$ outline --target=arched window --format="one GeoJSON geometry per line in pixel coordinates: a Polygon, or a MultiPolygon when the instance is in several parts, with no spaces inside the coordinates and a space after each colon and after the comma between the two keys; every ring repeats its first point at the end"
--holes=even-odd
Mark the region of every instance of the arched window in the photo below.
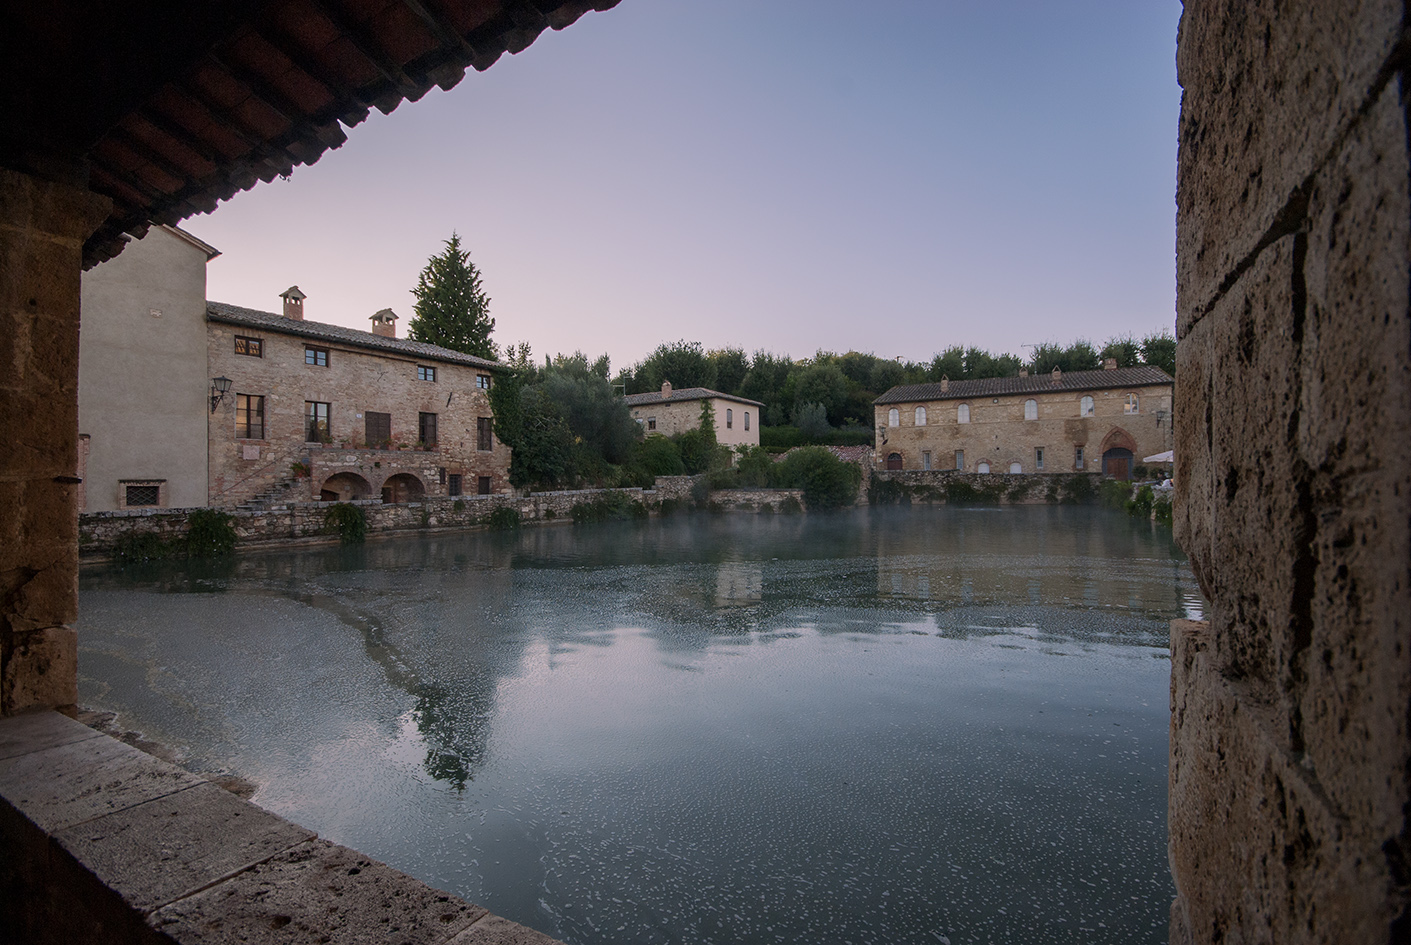
{"type": "Polygon", "coordinates": [[[990,471],[990,465],[986,462],[980,462],[977,467],[977,473],[988,474],[990,471]]]}
{"type": "Polygon", "coordinates": [[[970,409],[969,405],[963,403],[958,406],[957,411],[957,423],[970,423],[970,409]]]}
{"type": "Polygon", "coordinates": [[[899,426],[899,412],[898,408],[890,408],[888,414],[888,427],[895,427],[899,426]]]}
{"type": "Polygon", "coordinates": [[[1081,398],[1081,403],[1080,416],[1085,417],[1089,417],[1094,416],[1094,399],[1091,395],[1086,395],[1081,398]]]}
{"type": "Polygon", "coordinates": [[[1022,465],[1018,462],[1011,462],[1009,469],[1010,474],[1020,474],[1023,472],[1022,465]]]}
{"type": "Polygon", "coordinates": [[[1139,401],[1137,393],[1129,393],[1126,397],[1124,408],[1124,413],[1130,415],[1139,414],[1139,401]]]}
{"type": "Polygon", "coordinates": [[[726,429],[733,429],[733,409],[727,407],[726,416],[726,429]]]}
{"type": "Polygon", "coordinates": [[[903,467],[903,460],[901,454],[896,452],[892,452],[887,456],[886,467],[889,470],[901,470],[903,467]]]}
{"type": "Polygon", "coordinates": [[[923,406],[919,406],[915,408],[915,413],[914,422],[916,426],[923,426],[927,424],[927,419],[926,408],[923,406]]]}
{"type": "Polygon", "coordinates": [[[1038,420],[1037,402],[1033,399],[1027,399],[1024,405],[1024,420],[1038,420]]]}
{"type": "Polygon", "coordinates": [[[744,413],[744,430],[750,430],[750,414],[747,410],[744,413]]]}

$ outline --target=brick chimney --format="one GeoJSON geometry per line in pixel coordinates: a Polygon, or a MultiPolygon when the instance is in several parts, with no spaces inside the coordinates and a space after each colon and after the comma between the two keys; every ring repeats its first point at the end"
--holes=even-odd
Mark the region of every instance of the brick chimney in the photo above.
{"type": "Polygon", "coordinates": [[[1104,360],[1103,370],[1116,370],[1118,366],[1116,358],[1108,358],[1104,360]]]}
{"type": "Polygon", "coordinates": [[[381,310],[369,318],[373,322],[372,331],[375,335],[390,338],[395,338],[395,323],[397,317],[390,308],[381,310]]]}
{"type": "Polygon", "coordinates": [[[949,386],[949,381],[948,376],[944,375],[943,376],[940,382],[941,390],[942,394],[948,392],[949,386]]]}
{"type": "Polygon", "coordinates": [[[661,393],[664,399],[669,399],[672,392],[672,384],[668,381],[664,381],[661,388],[661,393]]]}
{"type": "Polygon", "coordinates": [[[283,301],[283,313],[286,318],[300,321],[304,320],[303,305],[306,295],[300,291],[296,284],[280,294],[283,301]]]}

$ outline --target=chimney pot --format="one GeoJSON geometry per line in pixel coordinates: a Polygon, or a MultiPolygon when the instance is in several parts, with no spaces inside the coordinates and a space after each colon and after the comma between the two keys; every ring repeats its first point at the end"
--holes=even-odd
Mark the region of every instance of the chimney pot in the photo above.
{"type": "Polygon", "coordinates": [[[374,335],[390,338],[395,338],[395,322],[398,316],[389,308],[381,310],[370,317],[373,324],[372,330],[374,335]]]}
{"type": "Polygon", "coordinates": [[[280,294],[283,300],[283,312],[285,318],[303,321],[303,302],[306,297],[296,284],[280,294]]]}

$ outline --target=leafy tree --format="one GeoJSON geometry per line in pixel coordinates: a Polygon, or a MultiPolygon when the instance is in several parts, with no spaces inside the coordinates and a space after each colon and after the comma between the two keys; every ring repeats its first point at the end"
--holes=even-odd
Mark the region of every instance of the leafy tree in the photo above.
{"type": "Polygon", "coordinates": [[[861,468],[856,464],[842,461],[826,448],[815,446],[793,450],[775,466],[772,478],[776,486],[786,488],[799,488],[803,490],[804,502],[810,510],[836,508],[852,504],[856,501],[861,480],[861,468]]]}
{"type": "Polygon", "coordinates": [[[735,468],[739,485],[749,487],[764,487],[769,485],[775,463],[772,455],[761,446],[737,446],[738,458],[735,468]]]}
{"type": "Polygon", "coordinates": [[[1130,334],[1110,338],[1099,353],[1099,358],[1105,361],[1110,358],[1116,360],[1117,367],[1122,368],[1135,366],[1141,363],[1141,344],[1130,334]]]}
{"type": "Polygon", "coordinates": [[[800,411],[808,404],[821,404],[826,411],[829,423],[840,426],[843,421],[843,412],[847,402],[848,390],[847,378],[836,364],[826,363],[810,365],[792,375],[796,422],[800,411]]]}
{"type": "Polygon", "coordinates": [[[639,393],[659,390],[664,381],[669,381],[675,389],[699,387],[715,389],[717,384],[717,365],[707,357],[700,342],[681,341],[670,344],[662,344],[630,371],[628,393],[639,393]]]}
{"type": "Polygon", "coordinates": [[[701,403],[700,420],[697,428],[678,434],[673,438],[680,453],[686,472],[693,475],[709,471],[719,463],[716,434],[714,409],[709,399],[703,399],[701,403]]]}
{"type": "Polygon", "coordinates": [[[716,367],[715,389],[728,394],[737,394],[750,368],[749,360],[742,348],[724,348],[708,352],[706,356],[716,367]]]}
{"type": "Polygon", "coordinates": [[[753,356],[750,369],[738,391],[739,396],[758,401],[766,405],[762,421],[768,425],[779,425],[785,422],[789,402],[784,399],[784,389],[795,364],[787,355],[780,356],[758,349],[753,356]]]}
{"type": "Polygon", "coordinates": [[[1056,367],[1065,372],[1096,370],[1102,367],[1097,352],[1087,340],[1079,339],[1065,348],[1055,342],[1046,342],[1035,347],[1029,369],[1034,373],[1049,373],[1056,367]]]}
{"type": "Polygon", "coordinates": [[[645,438],[637,447],[637,462],[651,477],[660,476],[681,475],[685,473],[685,466],[678,448],[672,440],[660,435],[654,434],[645,438]]]}
{"type": "Polygon", "coordinates": [[[907,382],[906,371],[902,364],[892,360],[884,359],[875,359],[866,386],[868,390],[878,395],[894,387],[907,382]]]}
{"type": "Polygon", "coordinates": [[[1147,364],[1160,368],[1173,377],[1176,370],[1176,339],[1168,329],[1147,336],[1140,342],[1143,361],[1147,364]]]}
{"type": "Polygon", "coordinates": [[[493,359],[497,357],[496,347],[490,338],[495,324],[489,313],[489,299],[483,290],[480,272],[469,260],[469,252],[462,250],[458,235],[454,231],[443,252],[430,258],[413,290],[415,314],[409,325],[409,336],[412,340],[433,344],[475,356],[493,359]]]}

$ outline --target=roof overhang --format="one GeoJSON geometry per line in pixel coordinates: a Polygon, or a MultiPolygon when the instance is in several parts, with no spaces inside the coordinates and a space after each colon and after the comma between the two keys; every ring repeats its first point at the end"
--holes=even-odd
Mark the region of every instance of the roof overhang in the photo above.
{"type": "Polygon", "coordinates": [[[120,253],[125,233],[141,237],[151,224],[174,225],[192,215],[209,211],[236,193],[313,163],[375,109],[387,113],[435,88],[451,89],[469,68],[484,71],[505,52],[521,52],[546,29],[564,29],[587,11],[611,9],[619,0],[200,0],[143,0],[96,4],[82,0],[47,0],[43,3],[7,3],[0,15],[0,166],[85,187],[114,201],[110,215],[84,246],[85,267],[120,253]]]}

